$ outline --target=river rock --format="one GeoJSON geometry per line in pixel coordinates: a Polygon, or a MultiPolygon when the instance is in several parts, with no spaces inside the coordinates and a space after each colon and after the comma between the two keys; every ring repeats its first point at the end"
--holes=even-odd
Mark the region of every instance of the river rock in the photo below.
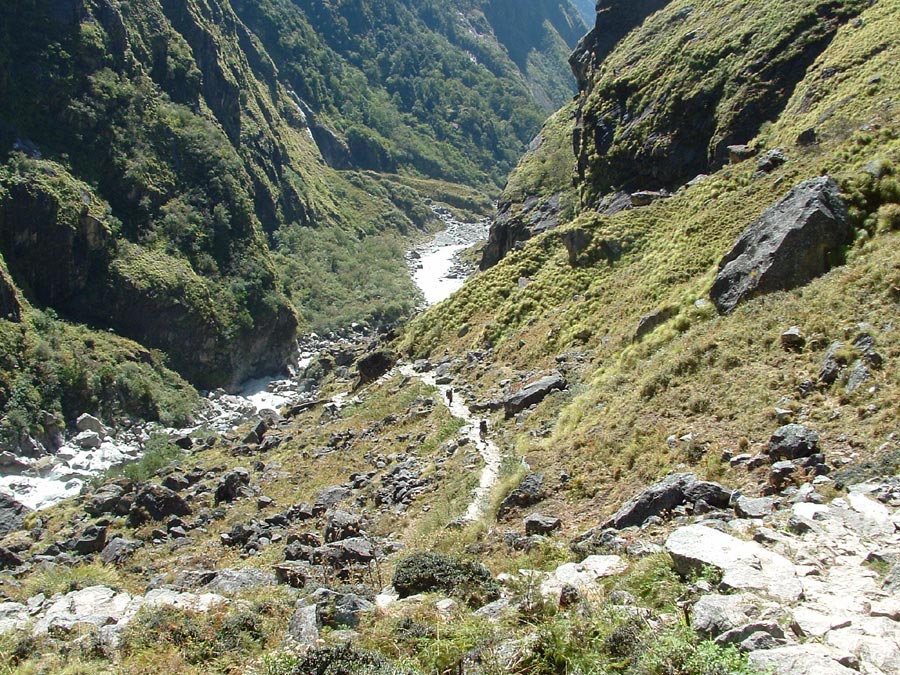
{"type": "Polygon", "coordinates": [[[554,374],[543,377],[523,387],[520,391],[507,397],[502,401],[506,417],[510,417],[528,407],[541,401],[553,391],[566,389],[568,384],[565,378],[558,374],[554,374]]]}
{"type": "Polygon", "coordinates": [[[77,418],[76,423],[76,429],[80,432],[90,431],[105,437],[110,432],[103,423],[97,418],[91,415],[84,413],[77,418]]]}
{"type": "Polygon", "coordinates": [[[722,572],[721,587],[725,589],[762,591],[775,598],[785,601],[795,601],[801,597],[803,589],[793,564],[782,556],[767,549],[755,542],[742,540],[720,531],[701,525],[690,525],[674,530],[666,540],[665,549],[671,556],[676,569],[681,575],[700,574],[705,566],[712,566],[722,572]]]}
{"type": "Polygon", "coordinates": [[[798,287],[829,270],[834,256],[852,239],[852,228],[848,212],[836,183],[830,177],[821,177],[803,182],[790,191],[781,201],[768,209],[743,232],[730,252],[722,259],[710,292],[710,298],[721,313],[729,313],[742,301],[753,296],[798,287]]]}

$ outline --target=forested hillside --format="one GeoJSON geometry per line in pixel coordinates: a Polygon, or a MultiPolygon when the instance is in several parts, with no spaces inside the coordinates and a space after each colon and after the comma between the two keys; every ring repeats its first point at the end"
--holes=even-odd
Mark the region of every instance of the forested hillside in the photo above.
{"type": "Polygon", "coordinates": [[[31,0],[10,6],[0,31],[0,238],[9,320],[3,322],[5,368],[0,393],[10,426],[33,429],[40,415],[110,407],[153,417],[184,417],[186,405],[163,404],[177,379],[162,362],[201,388],[233,384],[250,374],[283,365],[299,329],[339,327],[354,321],[391,322],[411,308],[416,296],[403,259],[406,237],[432,226],[433,216],[422,200],[432,197],[471,211],[481,211],[551,104],[568,95],[573,84],[563,58],[585,28],[567,3],[542,3],[535,30],[503,36],[494,33],[492,20],[510,30],[519,18],[500,2],[458,4],[353,1],[335,5],[316,3],[69,0],[48,3],[31,0]],[[150,358],[133,342],[109,347],[107,333],[90,349],[82,325],[114,333],[160,351],[150,358]],[[515,39],[516,62],[502,39],[515,39]]]}

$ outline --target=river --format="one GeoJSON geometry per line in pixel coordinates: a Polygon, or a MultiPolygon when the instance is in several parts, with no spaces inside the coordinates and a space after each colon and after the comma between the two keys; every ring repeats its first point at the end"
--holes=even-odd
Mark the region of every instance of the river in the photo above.
{"type": "MultiPolygon", "coordinates": [[[[0,477],[0,490],[31,509],[46,508],[78,493],[92,478],[114,466],[140,458],[144,444],[152,433],[166,433],[174,437],[187,435],[199,428],[217,432],[225,432],[258,417],[264,411],[276,411],[282,407],[311,398],[310,394],[300,390],[298,376],[324,344],[317,336],[307,336],[298,343],[298,350],[287,377],[282,373],[254,379],[245,383],[238,394],[230,395],[220,390],[206,394],[203,406],[196,414],[196,426],[183,429],[173,429],[151,424],[100,434],[98,447],[85,447],[74,438],[69,438],[56,453],[37,458],[9,457],[0,477]]],[[[458,290],[473,270],[472,265],[459,261],[459,253],[487,236],[487,220],[469,223],[456,220],[447,208],[432,207],[446,227],[432,238],[410,251],[408,258],[411,276],[422,293],[425,307],[439,302],[458,290]]]]}

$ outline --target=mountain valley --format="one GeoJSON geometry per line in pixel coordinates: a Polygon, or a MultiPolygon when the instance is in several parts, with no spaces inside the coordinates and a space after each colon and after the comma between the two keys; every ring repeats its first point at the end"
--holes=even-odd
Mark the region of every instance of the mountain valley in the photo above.
{"type": "Polygon", "coordinates": [[[0,253],[0,402],[7,474],[23,462],[58,467],[72,442],[87,452],[121,433],[140,438],[141,457],[79,481],[76,495],[35,511],[0,493],[0,664],[10,673],[484,674],[628,673],[651,675],[900,673],[900,425],[900,312],[900,4],[895,0],[803,0],[781,5],[748,0],[601,0],[586,26],[570,2],[347,0],[59,1],[18,3],[4,27],[0,59],[0,253]],[[257,407],[230,396],[247,379],[294,360],[291,372],[257,407]],[[221,425],[197,412],[212,405],[236,413],[221,425]]]}

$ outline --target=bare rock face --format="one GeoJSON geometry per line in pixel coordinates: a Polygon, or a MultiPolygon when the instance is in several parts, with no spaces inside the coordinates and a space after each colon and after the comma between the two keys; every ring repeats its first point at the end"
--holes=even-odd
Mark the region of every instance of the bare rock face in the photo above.
{"type": "Polygon", "coordinates": [[[767,210],[743,232],[731,251],[721,260],[709,297],[721,313],[728,313],[744,300],[761,294],[798,287],[827,272],[839,255],[842,247],[852,240],[852,229],[846,205],[840,196],[837,184],[829,177],[821,177],[803,182],[794,188],[779,202],[767,210]]]}

